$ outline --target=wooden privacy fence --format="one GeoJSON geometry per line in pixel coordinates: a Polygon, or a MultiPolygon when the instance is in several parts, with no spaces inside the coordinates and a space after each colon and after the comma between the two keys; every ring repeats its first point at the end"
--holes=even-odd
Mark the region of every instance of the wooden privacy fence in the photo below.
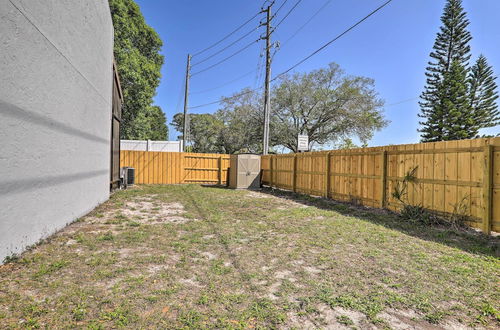
{"type": "Polygon", "coordinates": [[[460,213],[469,217],[471,226],[478,228],[487,233],[491,231],[500,231],[500,138],[493,138],[391,146],[293,154],[262,156],[262,182],[271,186],[339,200],[353,201],[364,205],[398,210],[402,204],[392,196],[397,184],[402,181],[406,174],[416,168],[415,182],[408,185],[407,202],[413,205],[420,205],[435,212],[443,214],[455,214],[460,213]]]}
{"type": "Polygon", "coordinates": [[[120,167],[127,166],[135,168],[136,184],[176,184],[189,183],[212,184],[225,184],[227,181],[227,174],[229,166],[229,155],[217,154],[191,153],[169,152],[131,151],[122,151],[120,155],[120,167]]]}

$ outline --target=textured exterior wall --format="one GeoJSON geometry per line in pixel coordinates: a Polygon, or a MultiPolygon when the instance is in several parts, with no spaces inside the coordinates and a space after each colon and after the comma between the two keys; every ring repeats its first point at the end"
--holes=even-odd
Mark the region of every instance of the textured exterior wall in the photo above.
{"type": "Polygon", "coordinates": [[[91,210],[109,197],[112,78],[113,31],[107,0],[46,0],[42,1],[24,0],[0,0],[0,124],[0,253],[0,264],[6,256],[17,253],[53,233],[91,210]]]}

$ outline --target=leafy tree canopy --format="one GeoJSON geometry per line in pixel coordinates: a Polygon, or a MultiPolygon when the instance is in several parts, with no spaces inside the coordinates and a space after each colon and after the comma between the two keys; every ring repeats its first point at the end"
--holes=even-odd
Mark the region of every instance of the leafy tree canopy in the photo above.
{"type": "Polygon", "coordinates": [[[336,142],[355,135],[364,143],[372,137],[374,132],[379,130],[388,125],[382,114],[383,101],[379,99],[374,87],[374,81],[369,78],[346,75],[344,71],[336,64],[332,63],[326,68],[303,74],[297,74],[282,77],[273,91],[272,105],[272,122],[274,126],[274,134],[273,145],[281,144],[293,151],[297,151],[297,134],[307,134],[311,145],[321,145],[336,142]]]}
{"type": "MultiPolygon", "coordinates": [[[[356,136],[364,143],[370,139],[375,131],[379,130],[388,125],[382,114],[383,102],[377,96],[372,79],[347,75],[338,65],[332,63],[326,68],[306,73],[283,76],[272,89],[271,94],[270,144],[272,148],[285,147],[293,152],[297,150],[297,137],[299,133],[308,135],[312,147],[343,141],[347,138],[356,136]]],[[[221,108],[213,114],[190,115],[190,135],[194,150],[201,152],[221,152],[228,153],[249,152],[260,153],[262,149],[263,113],[263,96],[255,91],[246,89],[230,97],[221,99],[221,108]]],[[[173,125],[178,131],[182,131],[183,119],[182,113],[174,116],[173,125]]]]}
{"type": "Polygon", "coordinates": [[[158,106],[152,106],[154,96],[161,77],[160,71],[165,59],[160,53],[162,42],[157,33],[146,23],[138,5],[132,0],[110,0],[109,2],[114,28],[114,52],[124,96],[124,107],[122,115],[121,132],[121,138],[130,139],[155,139],[160,136],[164,140],[168,135],[165,116],[160,114],[161,110],[158,106]]]}

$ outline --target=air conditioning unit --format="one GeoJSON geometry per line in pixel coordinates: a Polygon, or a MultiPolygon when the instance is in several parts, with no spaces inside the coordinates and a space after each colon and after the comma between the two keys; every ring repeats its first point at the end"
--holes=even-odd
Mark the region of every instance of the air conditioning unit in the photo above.
{"type": "Polygon", "coordinates": [[[121,184],[122,188],[125,189],[130,185],[134,185],[135,183],[135,169],[131,167],[122,167],[120,172],[121,184]]]}

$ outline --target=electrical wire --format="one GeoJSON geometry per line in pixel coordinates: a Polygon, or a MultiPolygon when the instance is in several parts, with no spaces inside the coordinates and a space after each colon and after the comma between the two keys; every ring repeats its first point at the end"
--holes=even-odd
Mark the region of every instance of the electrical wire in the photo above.
{"type": "Polygon", "coordinates": [[[192,92],[189,94],[200,94],[208,92],[219,89],[228,85],[232,83],[240,80],[252,74],[258,70],[254,69],[234,79],[220,85],[212,88],[199,91],[192,92]]]}
{"type": "Polygon", "coordinates": [[[316,50],[312,53],[301,60],[286,70],[282,72],[270,80],[273,81],[284,75],[292,70],[312,57],[345,35],[363,22],[383,8],[394,0],[388,0],[380,6],[374,10],[357,22],[328,42],[316,50]]]}
{"type": "Polygon", "coordinates": [[[185,88],[183,84],[183,87],[180,89],[178,98],[176,107],[176,111],[179,112],[180,112],[181,107],[182,97],[184,94],[184,92],[185,88]]]}
{"type": "Polygon", "coordinates": [[[247,90],[244,92],[228,97],[222,97],[220,100],[208,103],[195,106],[189,107],[189,109],[192,109],[204,107],[211,105],[220,103],[223,101],[230,100],[238,97],[241,96],[257,91],[263,88],[264,87],[262,87],[255,89],[251,89],[247,90]]]}
{"type": "Polygon", "coordinates": [[[260,40],[261,39],[258,39],[253,41],[229,56],[219,61],[208,67],[191,74],[191,77],[211,69],[237,55],[250,47],[260,40]]]}
{"type": "MultiPolygon", "coordinates": [[[[278,6],[278,8],[274,14],[273,17],[277,15],[279,12],[284,6],[287,2],[289,0],[284,0],[280,6],[279,8],[278,6]]],[[[274,2],[273,3],[274,5],[274,2]]]]}
{"type": "Polygon", "coordinates": [[[259,15],[263,12],[261,11],[260,11],[257,13],[238,27],[234,30],[218,41],[202,50],[197,52],[191,56],[193,56],[193,57],[203,53],[204,52],[218,45],[222,42],[224,41],[242,28],[249,23],[259,15]]]}
{"type": "Polygon", "coordinates": [[[291,35],[288,39],[283,42],[280,46],[281,47],[285,46],[288,42],[292,39],[306,26],[324,9],[334,0],[328,0],[307,20],[304,24],[291,35]]]}
{"type": "Polygon", "coordinates": [[[416,100],[420,98],[421,97],[416,97],[412,98],[403,100],[393,103],[387,105],[384,107],[390,107],[401,104],[416,100]]]}
{"type": "Polygon", "coordinates": [[[303,0],[298,0],[294,5],[285,15],[276,25],[271,32],[271,33],[275,31],[278,27],[293,11],[302,1],[303,0]]]}
{"type": "Polygon", "coordinates": [[[192,68],[194,66],[202,63],[221,53],[240,41],[251,34],[259,29],[259,27],[258,27],[251,30],[247,33],[238,39],[228,45],[215,53],[209,56],[204,59],[192,64],[192,68]]]}

